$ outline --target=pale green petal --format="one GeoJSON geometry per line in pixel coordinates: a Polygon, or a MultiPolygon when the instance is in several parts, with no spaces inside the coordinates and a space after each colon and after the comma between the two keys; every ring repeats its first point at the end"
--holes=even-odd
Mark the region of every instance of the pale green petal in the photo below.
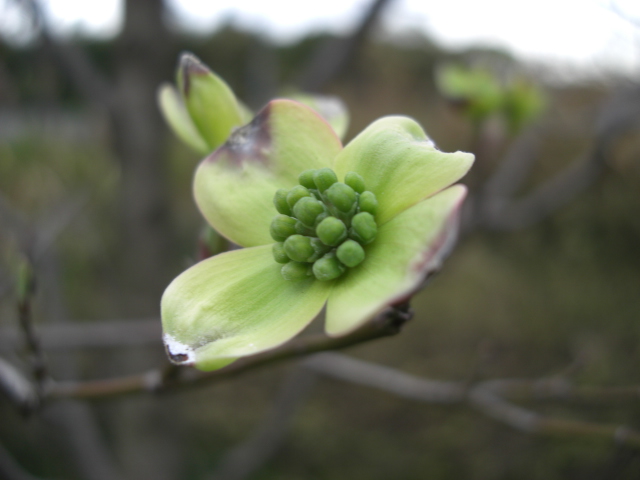
{"type": "Polygon", "coordinates": [[[178,87],[182,93],[187,110],[200,134],[209,146],[209,152],[217,148],[226,141],[233,129],[244,124],[242,107],[240,107],[231,88],[193,55],[186,53],[181,56],[178,72],[178,87]]]}
{"type": "Polygon", "coordinates": [[[161,305],[165,344],[169,355],[176,364],[193,364],[201,370],[215,370],[238,358],[274,348],[294,337],[321,311],[332,285],[312,279],[297,282],[285,281],[280,272],[281,265],[274,263],[270,245],[224,253],[200,262],[176,278],[165,291],[161,305]]]}
{"type": "Polygon", "coordinates": [[[331,166],[333,160],[342,147],[334,131],[317,113],[302,104],[289,100],[273,100],[259,113],[250,124],[235,131],[224,145],[202,162],[196,172],[194,183],[195,198],[202,213],[215,229],[234,242],[245,247],[273,243],[268,230],[271,220],[277,213],[272,201],[276,190],[280,188],[290,188],[297,184],[299,174],[306,170],[331,166]]]}
{"type": "Polygon", "coordinates": [[[351,270],[341,279],[336,282],[329,298],[327,308],[326,330],[328,334],[336,336],[350,332],[388,307],[410,296],[419,286],[427,274],[437,269],[454,244],[457,232],[459,210],[466,193],[466,188],[461,185],[456,185],[437,194],[404,211],[382,226],[375,241],[365,248],[366,257],[363,263],[351,270]]]}
{"type": "Polygon", "coordinates": [[[180,95],[176,88],[169,84],[164,83],[158,88],[158,103],[163,116],[176,135],[184,142],[199,153],[206,156],[211,151],[207,144],[201,136],[192,121],[188,113],[180,95]]]}
{"type": "Polygon", "coordinates": [[[384,117],[369,126],[344,148],[335,161],[335,171],[341,180],[348,171],[355,171],[363,177],[367,188],[377,196],[379,207],[376,217],[379,224],[383,224],[404,210],[452,184],[466,174],[473,162],[474,156],[465,152],[444,153],[437,150],[419,125],[412,119],[405,117],[384,117]]]}

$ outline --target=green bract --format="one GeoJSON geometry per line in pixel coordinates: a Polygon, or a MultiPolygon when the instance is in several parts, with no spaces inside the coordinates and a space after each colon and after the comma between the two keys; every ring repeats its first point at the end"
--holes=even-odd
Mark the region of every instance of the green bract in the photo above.
{"type": "Polygon", "coordinates": [[[317,113],[302,104],[287,100],[275,100],[268,104],[248,125],[235,131],[226,143],[199,164],[194,181],[195,199],[202,213],[214,228],[242,248],[204,260],[177,277],[166,290],[162,300],[162,315],[166,348],[173,361],[207,370],[219,368],[239,358],[272,348],[286,342],[307,326],[326,304],[326,333],[336,336],[349,333],[388,307],[412,295],[428,273],[439,267],[456,236],[458,212],[467,190],[461,185],[448,187],[466,173],[474,159],[469,153],[443,153],[437,150],[416,122],[406,117],[385,117],[373,123],[344,148],[333,130],[317,113]]]}
{"type": "Polygon", "coordinates": [[[233,129],[249,121],[251,116],[247,109],[239,103],[230,87],[192,54],[185,53],[181,56],[177,71],[177,88],[169,84],[163,84],[158,91],[158,99],[161,110],[167,122],[181,140],[201,154],[207,154],[225,142],[233,129]]]}
{"type": "MultiPolygon", "coordinates": [[[[229,86],[194,55],[189,53],[183,53],[180,58],[177,73],[177,87],[167,83],[161,85],[158,91],[158,103],[165,119],[178,137],[185,143],[199,153],[205,155],[210,153],[225,142],[233,130],[249,122],[253,115],[248,108],[237,99],[229,86]]],[[[297,93],[292,95],[299,101],[313,108],[321,114],[341,137],[346,133],[349,121],[347,109],[339,99],[335,97],[297,93]]]]}

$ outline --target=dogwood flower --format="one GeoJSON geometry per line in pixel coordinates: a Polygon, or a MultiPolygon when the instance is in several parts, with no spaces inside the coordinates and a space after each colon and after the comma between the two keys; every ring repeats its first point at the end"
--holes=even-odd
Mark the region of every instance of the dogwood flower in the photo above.
{"type": "Polygon", "coordinates": [[[429,273],[437,269],[455,241],[459,211],[467,190],[463,185],[450,186],[467,172],[473,161],[472,153],[440,153],[415,120],[405,117],[383,117],[369,126],[344,148],[334,130],[314,110],[292,100],[273,100],[249,124],[234,131],[224,144],[201,162],[194,177],[195,202],[208,222],[225,237],[244,248],[223,253],[202,261],[178,276],[166,289],[161,304],[165,346],[172,361],[206,370],[221,368],[239,358],[274,348],[293,338],[313,320],[326,304],[325,332],[333,337],[350,333],[390,306],[411,296],[429,273]]]}

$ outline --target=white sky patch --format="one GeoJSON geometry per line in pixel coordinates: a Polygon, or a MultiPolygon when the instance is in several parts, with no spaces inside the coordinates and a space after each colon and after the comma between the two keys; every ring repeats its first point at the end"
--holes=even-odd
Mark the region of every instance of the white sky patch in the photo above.
{"type": "MultiPolygon", "coordinates": [[[[429,31],[439,42],[453,48],[460,48],[481,44],[504,48],[528,59],[579,64],[589,67],[598,65],[616,67],[628,73],[640,71],[640,26],[635,26],[613,11],[610,2],[599,0],[551,0],[523,1],[485,0],[478,2],[459,0],[440,2],[429,11],[422,0],[399,0],[394,7],[395,12],[386,19],[387,28],[398,33],[408,29],[429,31]]],[[[615,1],[619,9],[640,25],[640,2],[615,1]]]]}
{"type": "MultiPolygon", "coordinates": [[[[493,0],[450,0],[446,1],[394,0],[383,16],[386,30],[399,34],[413,30],[422,30],[442,44],[454,48],[485,45],[500,47],[531,60],[563,62],[588,68],[608,67],[630,74],[640,74],[640,2],[636,0],[537,0],[533,1],[493,0]],[[635,22],[635,26],[612,11],[611,4],[635,22]]],[[[168,0],[178,27],[198,33],[208,33],[228,21],[239,27],[257,32],[281,43],[292,42],[311,32],[327,31],[340,34],[348,33],[359,20],[372,0],[320,0],[310,3],[293,0],[168,0]]],[[[52,27],[60,34],[76,33],[106,37],[116,35],[122,23],[123,0],[42,0],[52,27]]],[[[0,30],[6,37],[18,38],[26,28],[11,6],[14,0],[0,0],[0,30]]]]}
{"type": "Polygon", "coordinates": [[[235,25],[265,34],[277,41],[284,43],[294,41],[313,31],[329,31],[340,34],[349,32],[357,22],[370,3],[370,0],[323,0],[310,3],[291,0],[221,0],[212,1],[202,0],[169,0],[169,4],[177,15],[178,24],[182,27],[202,32],[208,32],[230,19],[235,25]]]}

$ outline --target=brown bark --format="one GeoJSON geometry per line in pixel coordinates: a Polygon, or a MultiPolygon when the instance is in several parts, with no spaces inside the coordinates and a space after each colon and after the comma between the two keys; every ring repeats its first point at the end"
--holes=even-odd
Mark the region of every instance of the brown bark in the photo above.
{"type": "Polygon", "coordinates": [[[110,111],[115,152],[121,162],[122,176],[121,206],[124,235],[123,255],[127,298],[127,312],[141,314],[156,312],[162,290],[170,279],[161,271],[171,250],[171,230],[169,224],[164,168],[164,156],[162,150],[167,133],[156,105],[156,90],[161,81],[170,78],[173,67],[173,51],[170,34],[163,23],[163,2],[159,0],[131,0],[126,3],[124,30],[118,40],[114,101],[110,111]]]}

